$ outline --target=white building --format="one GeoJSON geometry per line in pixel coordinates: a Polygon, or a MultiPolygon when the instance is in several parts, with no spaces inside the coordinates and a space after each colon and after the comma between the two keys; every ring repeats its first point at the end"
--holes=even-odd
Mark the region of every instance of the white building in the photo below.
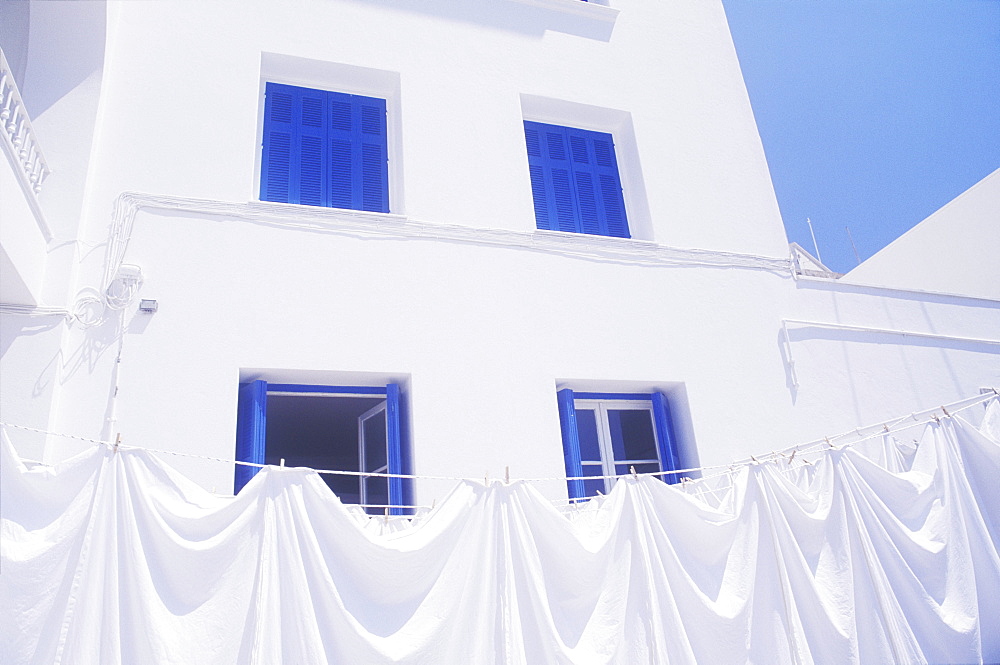
{"type": "Polygon", "coordinates": [[[801,483],[760,464],[729,477],[756,490],[736,517],[688,495],[645,478],[622,481],[610,497],[556,512],[551,504],[608,491],[613,481],[570,478],[716,466],[976,396],[1000,385],[1000,297],[996,290],[996,173],[855,271],[840,278],[787,240],[721,3],[701,0],[311,0],[300,2],[0,1],[0,145],[0,421],[23,461],[3,465],[3,569],[0,573],[0,659],[21,662],[902,662],[983,662],[1000,653],[995,474],[1000,470],[989,417],[981,435],[960,421],[927,428],[919,448],[885,441],[883,464],[829,452],[818,499],[803,490],[809,467],[783,464],[801,483]],[[234,499],[250,470],[233,460],[417,476],[387,480],[325,475],[343,501],[400,513],[415,505],[439,508],[390,524],[339,505],[311,473],[275,468],[234,499]],[[205,490],[189,487],[141,453],[94,446],[96,440],[149,449],[205,490]],[[835,475],[857,463],[879,472],[852,485],[835,475]],[[454,479],[544,478],[536,483],[454,483],[454,479]],[[930,256],[925,250],[957,235],[970,241],[930,256]],[[919,457],[920,473],[902,478],[902,460],[919,457]]]}
{"type": "MultiPolygon", "coordinates": [[[[948,278],[965,260],[957,250],[891,275],[876,257],[843,279],[833,279],[787,242],[721,3],[547,0],[335,2],[23,2],[2,4],[4,149],[2,171],[2,420],[13,425],[231,460],[236,452],[239,386],[261,379],[271,386],[267,460],[358,469],[358,423],[369,423],[366,467],[442,476],[564,478],[568,472],[614,470],[614,446],[588,448],[588,435],[614,436],[614,407],[642,414],[627,466],[647,458],[638,470],[717,464],[964,398],[1000,383],[1000,308],[995,289],[968,288],[948,278]],[[282,431],[300,442],[311,435],[290,428],[311,418],[339,418],[347,429],[325,458],[275,444],[282,431]],[[287,386],[364,388],[375,397],[308,398],[287,386]],[[374,443],[387,420],[376,407],[397,385],[398,413],[390,400],[388,454],[374,443]],[[561,169],[555,143],[582,151],[571,169],[561,169]],[[340,129],[339,109],[350,108],[362,133],[340,129]],[[670,417],[644,415],[664,395],[670,417]],[[575,392],[579,428],[570,424],[568,388],[575,392]],[[278,165],[286,140],[292,166],[278,165]],[[346,154],[363,174],[350,179],[346,154]]],[[[23,457],[54,463],[90,444],[21,430],[15,443],[23,457]]],[[[178,457],[175,466],[206,489],[227,493],[233,486],[233,464],[178,457]]],[[[949,221],[996,245],[996,186],[969,212],[949,221]]],[[[427,480],[392,498],[429,504],[449,490],[450,483],[427,480]]],[[[998,284],[995,261],[972,270],[984,284],[998,284]]],[[[543,485],[547,497],[566,498],[567,484],[543,485]]]]}

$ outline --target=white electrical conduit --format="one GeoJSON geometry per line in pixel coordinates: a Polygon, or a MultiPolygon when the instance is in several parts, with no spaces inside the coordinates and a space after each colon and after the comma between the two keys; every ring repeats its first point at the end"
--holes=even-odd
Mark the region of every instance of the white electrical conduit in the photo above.
{"type": "Polygon", "coordinates": [[[993,345],[1000,345],[1000,340],[949,335],[934,333],[870,327],[836,323],[812,321],[793,319],[781,319],[782,335],[786,351],[788,364],[792,384],[796,389],[800,386],[795,369],[795,363],[792,352],[792,342],[788,330],[789,324],[805,327],[813,327],[876,334],[882,334],[974,344],[993,345]]]}

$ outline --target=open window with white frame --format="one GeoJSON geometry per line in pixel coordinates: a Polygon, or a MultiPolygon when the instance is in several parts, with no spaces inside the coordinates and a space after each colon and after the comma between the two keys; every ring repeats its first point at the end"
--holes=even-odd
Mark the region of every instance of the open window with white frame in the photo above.
{"type": "MultiPolygon", "coordinates": [[[[566,467],[568,492],[571,499],[581,499],[610,492],[618,476],[628,474],[634,468],[637,473],[654,473],[679,470],[680,465],[668,400],[664,393],[613,393],[579,392],[567,388],[557,391],[560,421],[566,467]]],[[[669,484],[680,480],[675,474],[666,474],[660,477],[669,484]]]]}
{"type": "MultiPolygon", "coordinates": [[[[409,468],[409,451],[404,439],[403,407],[399,384],[391,383],[381,386],[333,386],[269,383],[263,379],[240,384],[237,425],[236,460],[258,464],[301,466],[317,469],[380,474],[402,474],[409,468]]],[[[369,513],[380,514],[388,509],[391,514],[404,514],[412,501],[408,479],[361,475],[321,474],[322,478],[343,503],[365,505],[369,513]]],[[[238,492],[260,469],[254,466],[236,465],[233,491],[238,492]]]]}

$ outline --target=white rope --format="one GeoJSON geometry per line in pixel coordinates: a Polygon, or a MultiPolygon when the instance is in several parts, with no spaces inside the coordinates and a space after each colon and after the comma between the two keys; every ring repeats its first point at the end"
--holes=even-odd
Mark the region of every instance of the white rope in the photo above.
{"type": "MultiPolygon", "coordinates": [[[[787,458],[793,453],[798,456],[820,452],[830,449],[837,450],[880,436],[905,430],[950,416],[998,397],[995,388],[993,393],[986,393],[915,413],[889,422],[862,427],[837,435],[798,445],[726,464],[722,464],[667,471],[591,476],[528,478],[518,479],[525,482],[549,482],[579,480],[600,480],[633,476],[637,477],[687,474],[719,469],[728,469],[726,473],[702,477],[701,481],[730,473],[737,467],[757,465],[787,458]],[[858,436],[856,440],[837,445],[832,442],[851,436],[858,436]],[[918,414],[927,414],[923,420],[916,419],[918,414]],[[875,430],[867,435],[861,434],[862,430],[875,430]]],[[[278,466],[191,453],[150,448],[54,432],[1,421],[0,426],[8,427],[123,449],[142,450],[147,452],[261,468],[278,466]]],[[[382,478],[395,478],[417,480],[436,480],[456,482],[490,482],[490,478],[478,478],[338,470],[334,469],[309,469],[321,474],[382,478]]],[[[295,467],[301,469],[310,467],[295,467]]]]}

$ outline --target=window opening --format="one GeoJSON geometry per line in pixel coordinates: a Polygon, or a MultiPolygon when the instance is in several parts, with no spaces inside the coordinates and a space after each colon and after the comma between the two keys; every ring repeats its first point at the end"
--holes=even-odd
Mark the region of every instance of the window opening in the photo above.
{"type": "MultiPolygon", "coordinates": [[[[241,385],[237,437],[237,460],[278,466],[283,458],[286,465],[357,472],[404,473],[404,453],[400,438],[399,389],[397,383],[381,387],[352,387],[267,384],[264,380],[241,385]]],[[[403,479],[332,474],[320,474],[330,488],[345,503],[366,505],[371,514],[382,514],[386,505],[397,506],[408,505],[408,487],[403,479]]],[[[239,491],[257,472],[258,468],[236,465],[235,491],[239,491]]],[[[402,514],[404,509],[390,508],[391,514],[402,514]]]]}
{"type": "MultiPolygon", "coordinates": [[[[568,477],[583,479],[567,481],[570,497],[574,499],[594,496],[599,492],[605,494],[611,490],[617,479],[601,477],[627,474],[633,466],[638,474],[680,469],[666,397],[661,393],[575,393],[571,388],[558,391],[559,411],[567,473],[568,477]]],[[[666,482],[674,483],[680,480],[672,474],[660,477],[666,482]]]]}
{"type": "Polygon", "coordinates": [[[542,229],[626,238],[630,236],[612,134],[528,121],[524,121],[530,180],[537,228],[542,229]]]}
{"type": "Polygon", "coordinates": [[[383,99],[267,82],[265,88],[260,200],[389,213],[386,103],[383,99]]]}

